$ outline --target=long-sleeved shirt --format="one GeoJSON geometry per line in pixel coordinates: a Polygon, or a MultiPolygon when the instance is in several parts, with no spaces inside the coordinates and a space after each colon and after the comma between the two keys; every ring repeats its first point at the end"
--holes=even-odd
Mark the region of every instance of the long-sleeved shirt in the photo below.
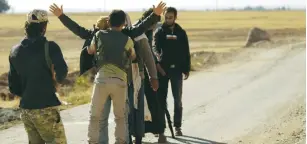
{"type": "Polygon", "coordinates": [[[138,62],[142,79],[144,79],[144,70],[145,66],[148,73],[150,78],[156,79],[158,78],[157,73],[157,71],[154,58],[152,54],[151,48],[145,34],[144,33],[144,38],[137,39],[136,42],[137,46],[135,47],[137,55],[139,56],[138,62]]]}
{"type": "Polygon", "coordinates": [[[189,43],[187,35],[184,29],[183,29],[177,24],[176,23],[173,29],[171,29],[167,26],[163,25],[163,26],[158,28],[154,36],[154,43],[153,50],[157,58],[158,63],[159,63],[166,72],[167,74],[170,69],[175,69],[177,72],[182,73],[186,73],[190,72],[190,67],[191,63],[190,56],[189,43]]]}
{"type": "MultiPolygon", "coordinates": [[[[157,79],[157,71],[156,67],[155,62],[156,61],[152,51],[152,36],[150,37],[148,37],[148,30],[146,32],[139,36],[135,38],[134,39],[136,44],[135,46],[136,52],[138,56],[138,63],[142,79],[146,78],[145,77],[144,74],[144,70],[146,70],[149,75],[149,78],[157,79]]],[[[139,20],[133,25],[137,25],[141,23],[143,21],[139,20]]],[[[152,30],[149,30],[151,33],[152,34],[152,30]]]]}
{"type": "MultiPolygon", "coordinates": [[[[31,109],[39,109],[53,106],[57,106],[61,104],[57,97],[55,93],[56,91],[53,81],[52,76],[53,76],[45,58],[45,52],[44,45],[46,41],[46,37],[40,37],[36,38],[27,38],[23,39],[21,43],[13,47],[11,50],[9,58],[10,65],[9,76],[8,74],[9,88],[10,92],[16,95],[21,97],[20,104],[20,108],[31,109]]],[[[49,56],[54,66],[54,70],[56,74],[56,78],[57,82],[61,83],[66,77],[68,72],[68,68],[60,48],[55,42],[49,40],[49,56]]]]}
{"type": "MultiPolygon", "coordinates": [[[[82,48],[89,45],[94,34],[96,33],[97,29],[87,29],[79,25],[67,16],[64,14],[58,17],[65,27],[66,27],[76,35],[80,37],[81,38],[86,40],[82,48]]],[[[132,38],[132,39],[139,36],[145,32],[152,24],[160,20],[160,16],[157,15],[153,13],[136,25],[132,27],[127,27],[123,28],[122,33],[132,38]]],[[[86,49],[83,49],[81,53],[80,60],[80,74],[82,74],[91,68],[92,68],[93,64],[93,55],[89,55],[86,51],[86,49]]]]}
{"type": "MultiPolygon", "coordinates": [[[[145,32],[151,25],[159,20],[159,16],[153,13],[152,14],[136,25],[135,25],[132,27],[125,27],[122,29],[122,33],[132,38],[132,39],[139,36],[145,32]]],[[[59,18],[60,20],[64,25],[66,27],[76,35],[83,39],[85,39],[92,38],[93,34],[93,29],[87,29],[79,25],[67,16],[64,14],[62,14],[59,18]]]]}

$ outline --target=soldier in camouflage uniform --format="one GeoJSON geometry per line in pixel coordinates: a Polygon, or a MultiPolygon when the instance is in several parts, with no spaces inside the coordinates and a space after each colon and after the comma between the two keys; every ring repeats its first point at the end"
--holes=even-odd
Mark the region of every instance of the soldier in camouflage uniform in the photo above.
{"type": "Polygon", "coordinates": [[[27,109],[22,109],[21,112],[21,118],[24,124],[26,130],[28,134],[29,142],[29,144],[41,144],[46,142],[48,144],[66,144],[66,138],[64,128],[58,109],[54,107],[48,107],[50,108],[38,109],[31,110],[27,109]]]}
{"type": "Polygon", "coordinates": [[[63,124],[57,107],[61,104],[55,93],[56,89],[53,80],[53,75],[49,64],[53,64],[56,75],[55,78],[58,83],[61,83],[67,75],[68,69],[60,48],[55,42],[46,40],[45,34],[48,21],[47,12],[43,10],[32,10],[27,16],[27,20],[25,23],[25,38],[18,44],[12,48],[9,56],[10,68],[8,78],[10,92],[20,97],[21,118],[24,124],[25,129],[28,135],[29,144],[66,144],[66,138],[63,124]],[[51,63],[47,64],[49,59],[51,63]]]}

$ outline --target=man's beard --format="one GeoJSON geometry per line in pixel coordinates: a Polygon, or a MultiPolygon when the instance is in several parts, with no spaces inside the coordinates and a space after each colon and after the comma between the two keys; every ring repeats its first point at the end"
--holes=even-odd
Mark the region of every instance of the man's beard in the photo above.
{"type": "Polygon", "coordinates": [[[175,22],[173,22],[170,24],[169,24],[165,22],[165,24],[167,27],[171,27],[174,26],[175,22]]]}

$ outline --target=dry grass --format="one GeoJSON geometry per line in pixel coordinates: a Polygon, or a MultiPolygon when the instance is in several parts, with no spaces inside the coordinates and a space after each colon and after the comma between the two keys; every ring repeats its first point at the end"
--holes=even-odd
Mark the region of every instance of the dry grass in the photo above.
{"type": "MultiPolygon", "coordinates": [[[[272,37],[277,40],[287,38],[297,39],[298,36],[302,39],[305,39],[306,17],[304,11],[285,11],[247,12],[227,11],[229,12],[179,12],[178,20],[177,22],[187,31],[189,38],[191,47],[191,51],[196,51],[200,50],[220,52],[230,51],[234,49],[238,49],[243,46],[249,29],[255,26],[268,30],[272,37]]],[[[60,45],[69,66],[69,70],[72,71],[79,69],[79,51],[84,41],[77,37],[64,27],[56,17],[50,15],[50,22],[48,26],[47,35],[48,39],[56,41],[60,45]]],[[[19,42],[23,36],[23,32],[22,28],[24,24],[25,16],[24,14],[22,15],[0,15],[0,42],[0,59],[2,63],[0,63],[0,73],[7,72],[8,68],[8,54],[11,47],[19,42]]],[[[91,90],[91,86],[85,84],[81,82],[74,86],[73,90],[60,99],[72,104],[68,107],[88,103],[90,99],[91,90]]],[[[102,15],[108,15],[105,13],[88,13],[86,14],[66,14],[69,16],[79,24],[87,28],[92,28],[93,25],[98,17],[102,15]]],[[[16,102],[0,102],[0,105],[6,107],[17,106],[16,102]]],[[[141,15],[141,13],[134,12],[129,13],[133,21],[137,20],[141,15]]],[[[192,62],[196,65],[204,60],[195,57],[192,62]]],[[[65,105],[63,108],[67,108],[65,105]]]]}
{"type": "Polygon", "coordinates": [[[17,108],[19,105],[19,99],[18,98],[14,98],[16,99],[12,101],[4,101],[0,100],[0,104],[2,108],[17,108]]]}
{"type": "MultiPolygon", "coordinates": [[[[63,104],[60,109],[64,109],[72,107],[79,105],[85,104],[89,102],[91,98],[92,86],[90,82],[89,84],[89,80],[88,77],[82,76],[80,77],[78,77],[76,81],[71,90],[70,90],[66,93],[63,94],[65,95],[59,95],[58,97],[63,104]]],[[[15,99],[11,101],[6,101],[0,100],[0,106],[3,108],[18,108],[20,99],[19,97],[15,97],[15,99]]]]}
{"type": "Polygon", "coordinates": [[[92,85],[89,81],[89,78],[85,76],[80,76],[82,77],[78,77],[76,82],[74,85],[72,90],[63,96],[61,96],[59,97],[62,102],[67,104],[62,106],[62,109],[64,109],[75,106],[85,104],[89,102],[90,102],[92,90],[92,85]]]}
{"type": "MultiPolygon", "coordinates": [[[[221,12],[179,12],[178,21],[184,28],[189,29],[228,29],[249,28],[253,26],[261,27],[267,29],[295,28],[305,28],[305,22],[306,20],[305,15],[305,11],[270,11],[260,12],[232,11],[223,11],[221,12]]],[[[25,20],[25,15],[0,15],[0,21],[4,22],[5,21],[10,20],[9,22],[0,24],[0,28],[7,28],[11,29],[22,28],[25,20]]],[[[96,21],[98,17],[103,15],[107,15],[107,13],[89,13],[85,14],[68,14],[71,18],[75,20],[80,24],[86,27],[91,27],[96,21]]],[[[55,31],[65,29],[56,17],[50,15],[50,20],[49,31],[55,31]]],[[[138,19],[142,14],[138,12],[130,12],[131,19],[134,21],[138,19]]]]}

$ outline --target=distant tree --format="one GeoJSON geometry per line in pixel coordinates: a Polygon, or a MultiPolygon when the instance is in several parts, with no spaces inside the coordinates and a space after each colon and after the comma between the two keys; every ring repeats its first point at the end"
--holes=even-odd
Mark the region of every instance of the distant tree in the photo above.
{"type": "Polygon", "coordinates": [[[282,7],[278,7],[273,10],[277,10],[282,11],[290,10],[289,6],[288,8],[285,6],[280,6],[282,7]]]}
{"type": "Polygon", "coordinates": [[[288,9],[284,6],[283,6],[279,9],[283,11],[284,11],[288,9]]]}
{"type": "Polygon", "coordinates": [[[253,9],[255,10],[260,11],[262,11],[266,9],[262,6],[257,6],[253,9]]]}
{"type": "Polygon", "coordinates": [[[247,6],[242,9],[244,10],[248,10],[246,11],[252,10],[254,9],[250,6],[247,6]]]}
{"type": "Polygon", "coordinates": [[[233,7],[231,7],[229,8],[224,9],[222,10],[231,11],[237,11],[237,9],[233,7]]]}
{"type": "Polygon", "coordinates": [[[0,13],[2,13],[7,11],[11,8],[10,7],[7,1],[5,0],[0,0],[0,13]]]}

